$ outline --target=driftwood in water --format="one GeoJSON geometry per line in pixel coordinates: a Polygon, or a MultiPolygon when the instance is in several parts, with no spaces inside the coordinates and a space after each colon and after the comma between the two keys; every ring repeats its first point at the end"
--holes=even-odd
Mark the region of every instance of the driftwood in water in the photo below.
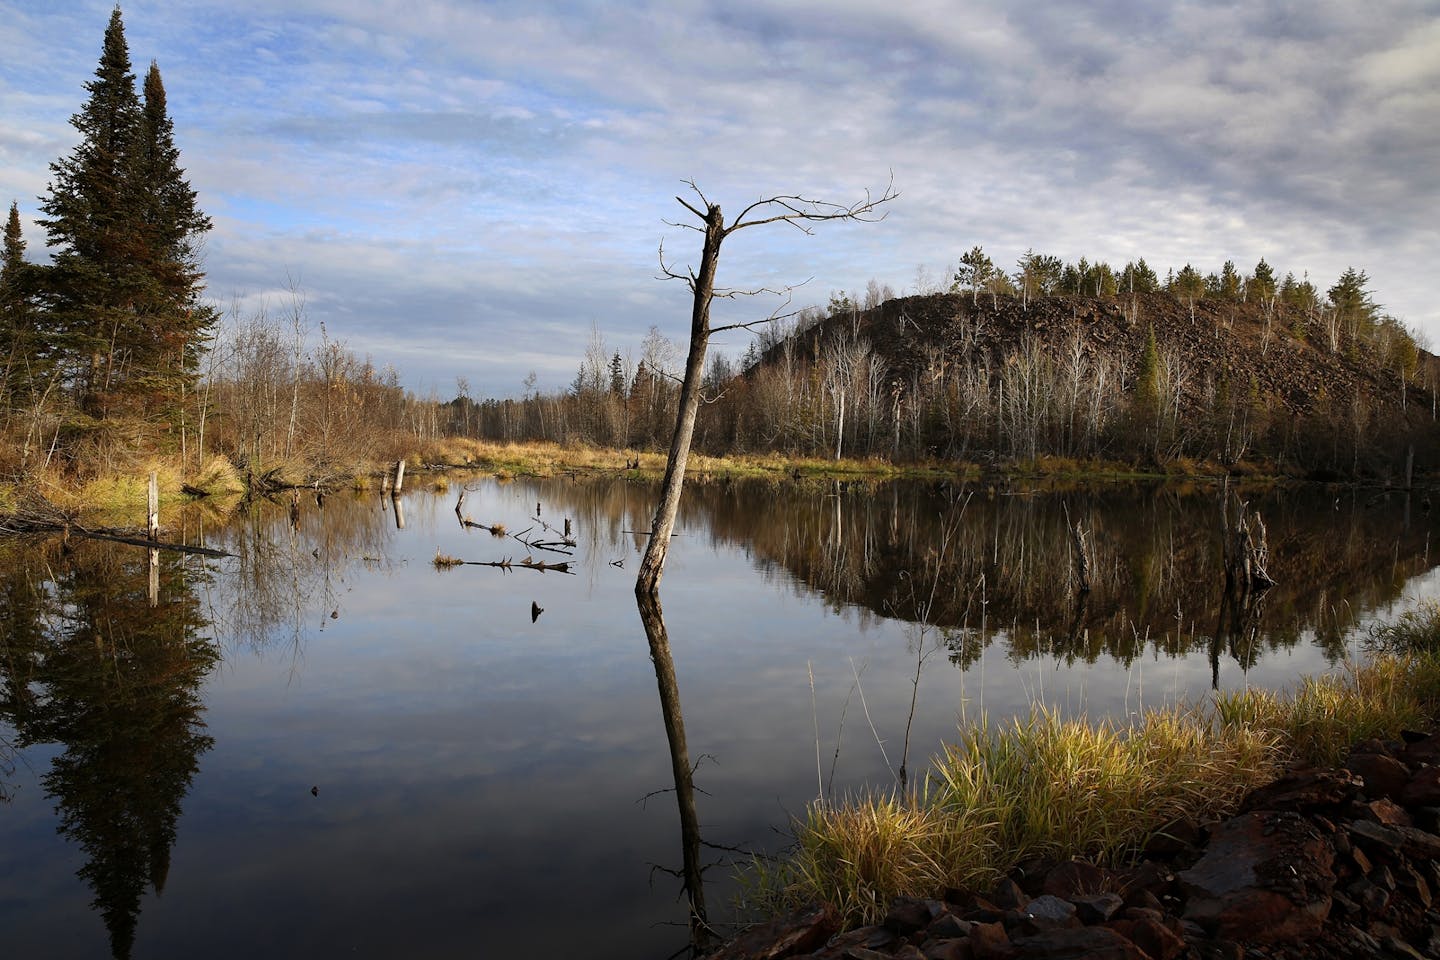
{"type": "Polygon", "coordinates": [[[506,527],[502,524],[489,525],[475,521],[468,517],[461,519],[462,526],[468,528],[483,529],[497,537],[503,537],[506,533],[506,527]]]}
{"type": "Polygon", "coordinates": [[[462,561],[467,565],[483,566],[507,570],[518,568],[534,570],[538,572],[556,572],[573,574],[570,562],[551,563],[543,561],[535,561],[527,556],[523,561],[513,561],[509,558],[499,561],[484,562],[472,561],[462,561]]]}
{"type": "MultiPolygon", "coordinates": [[[[577,542],[572,539],[564,539],[557,541],[527,540],[525,536],[534,530],[533,526],[510,536],[531,550],[538,549],[557,553],[571,557],[577,542]]],[[[547,529],[551,529],[542,522],[542,526],[547,529]]]]}

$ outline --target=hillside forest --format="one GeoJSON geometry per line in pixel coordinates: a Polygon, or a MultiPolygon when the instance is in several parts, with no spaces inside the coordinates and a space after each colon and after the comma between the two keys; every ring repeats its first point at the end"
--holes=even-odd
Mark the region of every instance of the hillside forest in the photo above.
{"type": "MultiPolygon", "coordinates": [[[[1271,470],[1312,477],[1392,477],[1411,453],[1419,470],[1437,464],[1437,362],[1402,321],[1383,312],[1365,272],[1351,267],[1327,287],[1261,260],[1246,271],[1230,261],[1208,273],[1188,264],[1161,277],[1142,257],[1120,267],[1027,251],[1008,272],[976,245],[938,283],[922,282],[906,297],[876,283],[760,327],[740,358],[712,352],[694,443],[700,453],[1029,465],[1045,460],[1122,463],[1145,471],[1193,464],[1224,471],[1271,470]]],[[[211,225],[182,169],[159,66],[152,61],[137,89],[119,8],[113,10],[86,102],[70,120],[80,139],[70,153],[55,160],[39,207],[50,263],[30,260],[17,201],[10,204],[0,274],[0,477],[86,479],[163,457],[184,476],[336,481],[358,475],[382,460],[428,455],[450,437],[664,451],[674,426],[683,348],[652,328],[636,354],[609,348],[596,328],[568,389],[542,392],[531,374],[520,397],[477,400],[459,376],[454,397],[415,396],[391,367],[378,367],[306,317],[304,291],[292,284],[288,303],[242,315],[205,296],[203,247],[211,225]]]]}

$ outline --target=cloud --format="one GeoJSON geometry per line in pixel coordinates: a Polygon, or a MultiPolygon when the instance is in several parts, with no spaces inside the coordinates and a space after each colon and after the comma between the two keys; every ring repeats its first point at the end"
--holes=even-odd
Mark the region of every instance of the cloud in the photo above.
{"type": "MultiPolygon", "coordinates": [[[[684,262],[695,238],[663,223],[685,215],[673,198],[691,177],[730,212],[767,193],[798,192],[848,202],[894,178],[902,194],[884,224],[739,233],[726,244],[721,281],[737,287],[802,282],[801,302],[825,302],[831,289],[860,289],[872,277],[903,290],[923,263],[935,274],[976,242],[1006,265],[1028,248],[1118,262],[1141,255],[1158,268],[1259,260],[1327,282],[1351,263],[1368,271],[1386,307],[1440,339],[1430,262],[1437,244],[1440,18],[1425,2],[1210,4],[969,4],[741,0],[735,3],[463,3],[458,0],[262,1],[248,6],[144,0],[124,9],[134,61],[160,60],[187,170],[218,227],[207,248],[213,290],[272,290],[289,270],[303,275],[316,320],[416,383],[469,378],[477,392],[509,393],[532,367],[552,388],[569,380],[595,322],[615,349],[635,349],[651,324],[681,340],[689,317],[680,285],[655,282],[657,242],[684,262]]],[[[0,188],[25,202],[43,187],[47,163],[74,140],[64,120],[81,103],[109,7],[91,4],[24,11],[1,44],[0,188]]]]}

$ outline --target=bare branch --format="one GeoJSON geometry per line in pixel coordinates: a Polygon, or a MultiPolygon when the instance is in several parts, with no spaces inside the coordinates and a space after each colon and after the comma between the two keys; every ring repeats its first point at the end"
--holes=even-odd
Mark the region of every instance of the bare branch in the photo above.
{"type": "MultiPolygon", "coordinates": [[[[697,217],[703,221],[706,219],[706,215],[693,206],[682,198],[677,196],[675,199],[683,206],[697,217]]],[[[702,194],[702,200],[704,199],[702,194]]]]}
{"type": "Polygon", "coordinates": [[[757,320],[712,327],[710,331],[713,334],[735,329],[751,330],[757,327],[794,316],[800,311],[787,311],[782,313],[793,301],[793,288],[786,288],[784,292],[785,300],[769,316],[757,320]]]}
{"type": "Polygon", "coordinates": [[[759,200],[746,207],[726,231],[726,235],[742,228],[783,221],[790,223],[808,234],[812,231],[806,224],[835,220],[852,220],[862,222],[876,222],[885,218],[887,212],[877,212],[879,207],[897,198],[900,194],[894,189],[893,174],[881,196],[876,198],[867,190],[864,199],[848,206],[831,202],[814,200],[798,195],[783,195],[759,200]],[[766,215],[759,215],[768,210],[779,211],[766,215]]]}

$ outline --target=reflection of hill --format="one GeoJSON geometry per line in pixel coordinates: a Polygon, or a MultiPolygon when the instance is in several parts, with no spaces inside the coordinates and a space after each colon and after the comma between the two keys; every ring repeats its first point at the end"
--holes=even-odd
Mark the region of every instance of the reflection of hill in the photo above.
{"type": "MultiPolygon", "coordinates": [[[[1223,646],[1243,662],[1252,662],[1259,649],[1292,646],[1309,634],[1333,657],[1341,656],[1344,635],[1363,612],[1397,599],[1406,580],[1428,568],[1429,517],[1402,494],[1309,487],[1246,493],[1268,527],[1274,589],[1257,605],[1221,620],[1220,490],[1211,485],[1103,485],[1065,490],[908,482],[830,484],[737,481],[689,483],[682,504],[682,526],[743,548],[763,571],[778,571],[820,593],[833,605],[947,628],[958,660],[966,661],[999,635],[1015,658],[1043,652],[1093,661],[1104,653],[1128,662],[1149,645],[1173,653],[1223,646]],[[1078,611],[1073,586],[1073,542],[1066,523],[1066,510],[1092,533],[1092,594],[1078,611]]],[[[615,543],[623,530],[648,530],[653,491],[645,485],[592,483],[559,485],[545,496],[586,519],[579,526],[615,543]]]]}
{"type": "Polygon", "coordinates": [[[182,800],[212,738],[204,736],[199,686],[218,658],[214,646],[199,632],[206,628],[180,558],[162,556],[161,582],[166,584],[156,607],[148,601],[149,568],[145,550],[93,541],[74,545],[73,553],[53,543],[41,548],[13,542],[3,544],[3,654],[0,658],[0,713],[16,730],[19,747],[53,742],[65,747],[42,780],[48,795],[55,799],[60,832],[81,846],[88,860],[78,873],[89,884],[108,930],[114,957],[129,957],[145,887],[163,891],[182,800]]]}
{"type": "MultiPolygon", "coordinates": [[[[879,614],[959,630],[1003,631],[1012,656],[1027,657],[1041,650],[1094,661],[1102,652],[1129,661],[1150,641],[1169,652],[1209,649],[1215,634],[1223,584],[1218,493],[1214,488],[1103,486],[1064,492],[891,483],[832,487],[824,495],[792,486],[769,487],[761,498],[737,488],[710,484],[686,492],[710,515],[717,536],[750,545],[762,564],[772,563],[824,594],[835,605],[857,605],[879,614]],[[1065,509],[1093,532],[1092,593],[1078,612],[1072,580],[1073,550],[1065,509]]],[[[1270,529],[1271,573],[1279,582],[1254,612],[1260,640],[1272,647],[1294,645],[1307,630],[1335,657],[1346,629],[1360,613],[1397,598],[1406,579],[1426,569],[1428,522],[1408,522],[1403,494],[1363,497],[1314,489],[1269,491],[1249,498],[1270,529]]]]}

